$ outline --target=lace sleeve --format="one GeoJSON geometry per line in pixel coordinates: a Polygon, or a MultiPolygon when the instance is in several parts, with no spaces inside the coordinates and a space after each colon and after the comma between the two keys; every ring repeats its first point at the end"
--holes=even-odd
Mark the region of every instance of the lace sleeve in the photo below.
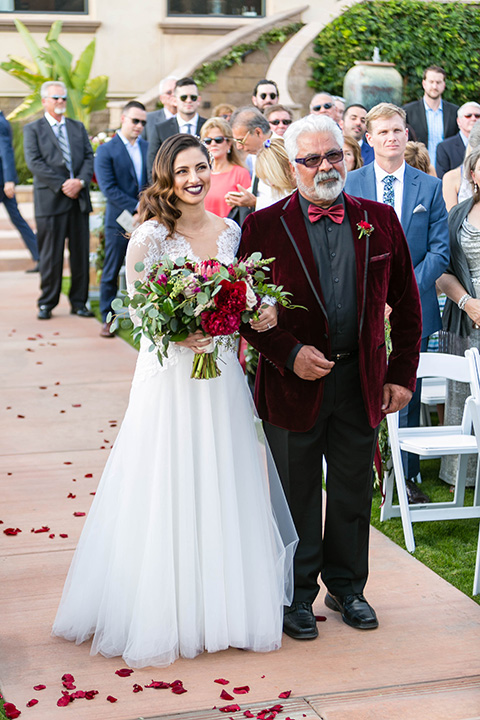
{"type": "Polygon", "coordinates": [[[161,246],[166,234],[166,229],[155,221],[149,220],[133,231],[129,242],[126,255],[126,274],[127,292],[131,298],[135,291],[135,282],[138,280],[143,280],[146,274],[154,263],[160,261],[162,254],[162,248],[161,246]],[[145,266],[142,271],[135,270],[135,265],[140,262],[145,266]]]}

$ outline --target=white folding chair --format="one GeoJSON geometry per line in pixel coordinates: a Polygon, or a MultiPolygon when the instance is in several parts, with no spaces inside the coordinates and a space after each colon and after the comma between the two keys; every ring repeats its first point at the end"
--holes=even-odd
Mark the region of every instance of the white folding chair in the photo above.
{"type": "Polygon", "coordinates": [[[479,455],[480,445],[480,358],[477,348],[466,350],[466,357],[462,357],[438,353],[421,353],[417,377],[438,377],[470,383],[471,395],[466,401],[461,425],[455,426],[413,427],[399,428],[399,413],[389,414],[387,419],[393,466],[393,471],[388,474],[384,481],[385,497],[381,512],[381,521],[394,517],[401,517],[406,547],[412,553],[415,549],[412,522],[465,518],[480,517],[479,465],[477,462],[477,471],[474,503],[473,507],[464,507],[466,471],[468,456],[474,454],[479,455]],[[445,455],[459,455],[458,470],[453,501],[413,505],[408,503],[401,453],[402,450],[424,457],[437,457],[445,455]],[[398,505],[393,505],[393,488],[395,480],[398,497],[398,505]]]}

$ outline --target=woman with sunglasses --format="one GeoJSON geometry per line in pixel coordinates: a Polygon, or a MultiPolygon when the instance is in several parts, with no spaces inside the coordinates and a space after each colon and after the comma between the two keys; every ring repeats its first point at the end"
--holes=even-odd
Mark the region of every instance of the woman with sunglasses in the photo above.
{"type": "Polygon", "coordinates": [[[219,116],[206,121],[201,130],[201,138],[208,150],[212,161],[212,168],[210,189],[205,199],[205,209],[221,217],[227,217],[232,210],[225,201],[225,195],[230,192],[236,192],[238,183],[244,187],[249,187],[251,183],[250,174],[244,166],[241,156],[233,141],[232,131],[228,122],[219,116]]]}
{"type": "Polygon", "coordinates": [[[282,137],[287,129],[293,121],[293,115],[290,109],[280,104],[278,104],[268,107],[264,111],[264,116],[269,122],[271,130],[276,135],[282,137]]]}
{"type": "MultiPolygon", "coordinates": [[[[221,376],[210,380],[191,379],[194,352],[203,352],[210,339],[197,330],[183,341],[170,344],[168,356],[161,366],[147,339],[142,339],[126,415],[104,472],[74,558],[52,633],[80,643],[93,635],[92,654],[100,653],[108,657],[121,656],[130,667],[166,666],[181,656],[191,659],[203,651],[214,652],[231,647],[266,652],[281,647],[283,608],[297,538],[279,480],[266,472],[254,422],[253,405],[234,348],[218,342],[221,376]]],[[[207,212],[204,205],[211,177],[207,148],[195,137],[179,133],[164,142],[153,164],[153,182],[141,196],[139,211],[143,223],[131,234],[126,260],[128,293],[135,294],[135,284],[165,255],[174,261],[181,256],[193,263],[215,258],[227,265],[235,259],[241,232],[236,224],[207,212]]],[[[251,325],[259,331],[272,327],[261,319],[251,325]]]]}

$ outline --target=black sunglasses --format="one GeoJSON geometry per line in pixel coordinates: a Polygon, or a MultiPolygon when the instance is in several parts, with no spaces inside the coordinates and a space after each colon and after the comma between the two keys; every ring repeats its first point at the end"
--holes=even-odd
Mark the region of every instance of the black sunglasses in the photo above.
{"type": "Polygon", "coordinates": [[[475,117],[476,119],[480,119],[480,114],[476,113],[467,113],[462,117],[468,118],[475,117]]]}
{"type": "Polygon", "coordinates": [[[288,126],[292,123],[292,119],[277,119],[273,120],[268,120],[271,125],[277,126],[280,124],[284,124],[282,125],[288,126]]]}
{"type": "Polygon", "coordinates": [[[61,100],[66,101],[67,97],[67,95],[51,95],[53,96],[48,96],[49,98],[58,101],[56,100],[61,100]]]}
{"type": "Polygon", "coordinates": [[[131,121],[133,125],[141,124],[144,128],[146,125],[146,120],[142,120],[137,118],[130,118],[131,121]]]}
{"type": "Polygon", "coordinates": [[[268,96],[272,100],[276,99],[278,96],[278,94],[276,93],[260,93],[259,97],[263,100],[265,100],[268,96]]]}
{"type": "Polygon", "coordinates": [[[213,138],[205,138],[203,142],[204,142],[204,144],[208,146],[209,145],[213,142],[219,145],[223,143],[227,138],[223,136],[217,136],[213,138]]]}
{"type": "Polygon", "coordinates": [[[181,94],[180,99],[182,102],[186,102],[189,97],[193,102],[197,101],[198,97],[198,95],[191,94],[193,95],[182,95],[181,94]]]}
{"type": "Polygon", "coordinates": [[[325,109],[330,109],[333,107],[333,103],[322,103],[324,104],[320,104],[313,107],[312,110],[316,112],[320,111],[322,108],[323,107],[325,109]]]}
{"type": "Polygon", "coordinates": [[[301,164],[307,167],[312,168],[319,167],[322,163],[325,158],[331,165],[336,164],[342,161],[344,156],[343,150],[339,149],[330,151],[324,155],[315,154],[308,156],[304,158],[296,158],[295,161],[296,163],[301,164]]]}

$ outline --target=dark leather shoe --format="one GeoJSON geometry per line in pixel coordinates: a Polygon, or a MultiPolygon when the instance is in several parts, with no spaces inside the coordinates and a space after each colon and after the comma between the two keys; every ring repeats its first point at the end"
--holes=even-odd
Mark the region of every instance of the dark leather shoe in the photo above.
{"type": "Polygon", "coordinates": [[[102,328],[100,332],[100,336],[104,338],[113,338],[115,337],[115,333],[110,332],[110,328],[112,324],[112,322],[105,322],[102,326],[102,328]]]}
{"type": "Polygon", "coordinates": [[[318,631],[315,618],[310,604],[306,602],[293,603],[290,608],[284,608],[283,632],[294,639],[303,640],[315,639],[318,635],[318,631]]]}
{"type": "Polygon", "coordinates": [[[39,263],[37,262],[34,267],[31,268],[26,270],[25,272],[28,274],[33,273],[38,273],[39,271],[39,263]]]}
{"type": "Polygon", "coordinates": [[[362,593],[342,596],[335,596],[327,593],[324,601],[326,606],[330,609],[341,613],[343,621],[347,624],[357,629],[376,629],[379,623],[375,611],[368,603],[362,593]]]}
{"type": "Polygon", "coordinates": [[[43,320],[49,319],[52,317],[52,313],[49,307],[45,306],[41,306],[40,305],[39,310],[37,317],[38,319],[43,320]]]}
{"type": "Polygon", "coordinates": [[[430,498],[419,489],[416,483],[411,480],[406,480],[405,483],[406,487],[407,497],[409,504],[423,504],[431,502],[430,498]]]}
{"type": "Polygon", "coordinates": [[[73,314],[77,315],[81,317],[90,318],[95,317],[94,313],[89,310],[86,306],[79,306],[81,307],[72,308],[71,310],[71,314],[73,314]]]}

